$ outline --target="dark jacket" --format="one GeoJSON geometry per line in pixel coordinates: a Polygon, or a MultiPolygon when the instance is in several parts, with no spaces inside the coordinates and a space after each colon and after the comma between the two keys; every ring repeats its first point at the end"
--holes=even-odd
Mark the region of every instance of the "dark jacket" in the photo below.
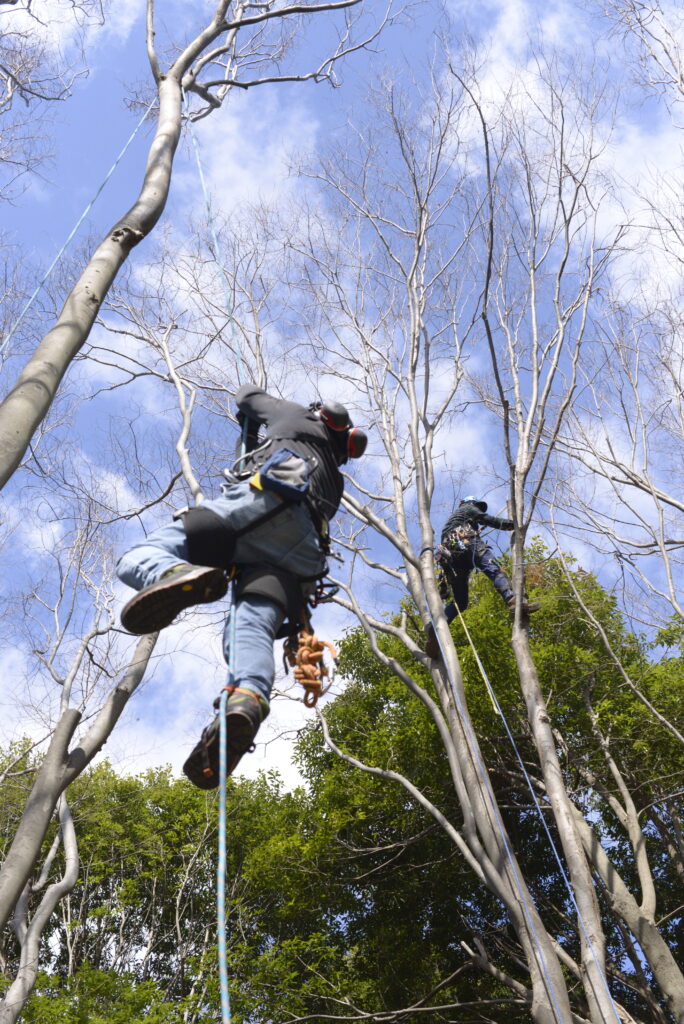
{"type": "Polygon", "coordinates": [[[479,532],[481,527],[490,527],[503,530],[513,530],[514,526],[513,520],[491,516],[484,512],[474,502],[468,502],[458,506],[449,518],[443,527],[441,540],[443,544],[449,534],[458,527],[469,525],[475,530],[479,532]]]}
{"type": "Polygon", "coordinates": [[[274,443],[248,456],[242,464],[247,469],[258,467],[280,442],[312,463],[314,467],[309,482],[307,501],[317,530],[324,533],[326,523],[337,513],[345,483],[338,467],[346,453],[335,444],[335,440],[322,420],[311,410],[297,403],[275,398],[256,385],[246,385],[238,390],[235,396],[241,422],[244,417],[264,428],[259,441],[269,440],[274,443]]]}

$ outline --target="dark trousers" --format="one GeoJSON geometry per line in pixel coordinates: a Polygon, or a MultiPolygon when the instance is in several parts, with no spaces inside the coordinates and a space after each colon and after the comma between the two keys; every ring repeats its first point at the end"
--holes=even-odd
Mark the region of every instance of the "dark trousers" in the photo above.
{"type": "Polygon", "coordinates": [[[468,605],[469,595],[468,584],[469,576],[473,569],[479,569],[489,578],[506,603],[514,596],[509,578],[501,568],[488,545],[483,541],[478,539],[473,546],[465,550],[457,550],[450,553],[450,564],[445,567],[445,572],[454,600],[445,606],[446,619],[450,622],[456,617],[457,609],[464,612],[468,605]]]}

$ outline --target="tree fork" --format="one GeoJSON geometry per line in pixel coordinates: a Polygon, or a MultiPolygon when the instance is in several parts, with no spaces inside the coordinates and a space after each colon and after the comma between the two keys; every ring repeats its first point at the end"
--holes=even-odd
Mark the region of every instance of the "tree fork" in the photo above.
{"type": "Polygon", "coordinates": [[[669,946],[652,918],[644,914],[605,851],[594,831],[576,806],[572,805],[574,819],[586,852],[604,884],[605,892],[611,907],[635,937],[646,954],[655,979],[665,997],[668,1009],[678,1024],[684,1024],[684,976],[669,946]]]}
{"type": "Polygon", "coordinates": [[[139,639],[131,661],[122,679],[113,690],[82,741],[70,753],[68,748],[81,718],[81,712],[70,707],[64,711],[59,720],[46,755],[26,804],[14,839],[0,870],[0,930],[5,926],[37,861],[44,838],[61,794],[87,766],[107,740],[129,699],[144,677],[158,634],[148,634],[139,639]]]}
{"type": "Polygon", "coordinates": [[[81,713],[75,709],[67,709],[60,719],[28,800],[14,839],[0,871],[0,929],[5,927],[14,909],[16,903],[35,865],[58,799],[62,791],[68,746],[81,719],[81,713]]]}
{"type": "MultiPolygon", "coordinates": [[[[532,732],[550,802],[552,807],[575,895],[579,917],[578,928],[582,952],[581,963],[584,990],[590,1010],[591,1020],[607,1024],[615,1024],[615,1009],[607,986],[605,966],[605,941],[591,872],[575,826],[573,812],[563,781],[549,716],[530,649],[527,628],[517,618],[512,631],[512,644],[532,732]]],[[[516,536],[514,542],[514,564],[516,572],[516,594],[520,603],[524,592],[524,566],[523,537],[516,536]]]]}

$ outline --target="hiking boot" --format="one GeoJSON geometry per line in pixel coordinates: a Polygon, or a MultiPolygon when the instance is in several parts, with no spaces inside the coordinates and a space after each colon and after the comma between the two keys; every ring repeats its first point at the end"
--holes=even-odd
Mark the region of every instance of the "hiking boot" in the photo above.
{"type": "MultiPolygon", "coordinates": [[[[537,602],[530,602],[526,597],[523,600],[521,609],[523,616],[531,614],[540,609],[541,605],[537,602]]],[[[515,618],[516,604],[516,600],[515,596],[513,596],[505,602],[509,610],[509,614],[512,620],[515,618]]]]}
{"type": "Polygon", "coordinates": [[[434,628],[431,622],[425,628],[425,642],[424,649],[427,656],[434,660],[440,658],[441,658],[441,652],[434,628]]]}
{"type": "MultiPolygon", "coordinates": [[[[231,776],[244,753],[253,749],[253,742],[260,725],[269,713],[269,706],[266,700],[250,690],[236,688],[228,700],[226,706],[227,748],[227,775],[231,776]]],[[[203,732],[200,740],[183,765],[183,772],[194,785],[201,789],[207,790],[216,788],[219,782],[220,736],[220,714],[217,714],[213,721],[203,732]]]]}
{"type": "Polygon", "coordinates": [[[214,602],[225,595],[228,585],[224,570],[183,563],[167,570],[157,582],[142,589],[125,605],[121,613],[121,623],[131,634],[140,635],[155,632],[171,624],[181,611],[196,604],[214,602]]]}

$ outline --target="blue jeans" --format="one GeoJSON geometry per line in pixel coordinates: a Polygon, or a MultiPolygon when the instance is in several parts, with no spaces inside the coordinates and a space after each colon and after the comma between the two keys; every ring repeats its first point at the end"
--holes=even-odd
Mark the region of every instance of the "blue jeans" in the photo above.
{"type": "MultiPolygon", "coordinates": [[[[284,619],[284,612],[278,604],[266,597],[255,595],[246,595],[236,602],[234,612],[236,617],[235,646],[233,661],[233,685],[251,690],[269,702],[275,674],[275,664],[273,646],[275,636],[284,619]]],[[[230,616],[224,627],[223,647],[226,663],[230,665],[230,616]]]]}
{"type": "MultiPolygon", "coordinates": [[[[236,566],[274,565],[303,580],[323,574],[327,567],[321,544],[306,506],[302,504],[286,504],[274,518],[237,538],[234,559],[236,566]]],[[[250,689],[268,700],[275,675],[273,641],[285,615],[280,606],[266,597],[247,595],[236,603],[236,648],[233,666],[235,685],[250,689]]],[[[137,590],[156,582],[166,570],[188,560],[187,540],[181,521],[174,521],[154,531],[119,558],[117,574],[122,581],[137,590]]],[[[271,493],[252,489],[247,481],[224,486],[222,497],[205,502],[205,506],[219,515],[229,527],[239,530],[278,504],[280,500],[271,493]]],[[[224,657],[229,658],[229,631],[227,623],[224,632],[224,657]]]]}
{"type": "Polygon", "coordinates": [[[468,605],[469,596],[468,583],[470,573],[475,567],[483,572],[491,581],[506,603],[514,596],[509,578],[501,568],[488,545],[483,540],[477,540],[473,548],[463,551],[458,550],[451,553],[450,563],[446,568],[446,574],[454,599],[445,606],[446,620],[450,622],[457,616],[457,608],[464,612],[468,605]]]}

